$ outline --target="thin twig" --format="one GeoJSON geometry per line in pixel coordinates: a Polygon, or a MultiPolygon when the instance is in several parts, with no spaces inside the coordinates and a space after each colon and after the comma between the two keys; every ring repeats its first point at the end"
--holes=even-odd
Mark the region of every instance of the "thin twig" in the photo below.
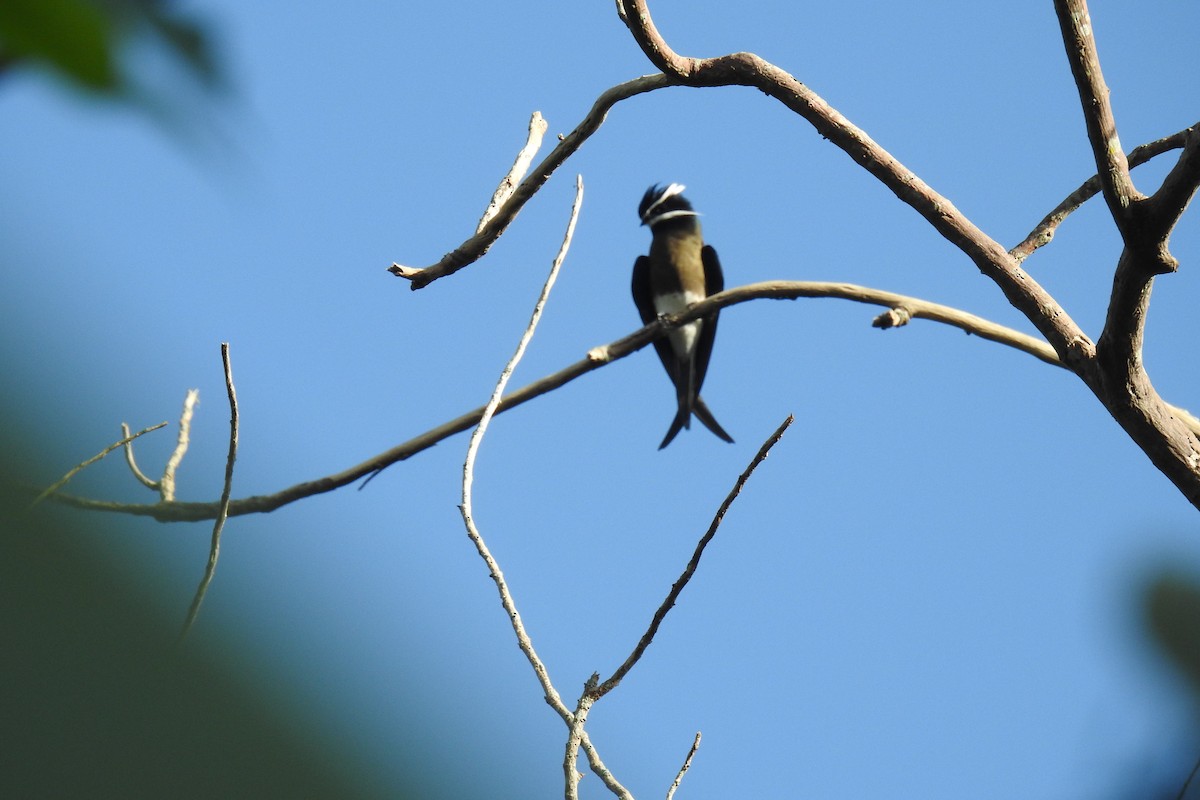
{"type": "MultiPolygon", "coordinates": [[[[487,566],[518,641],[518,646],[529,661],[542,688],[546,701],[570,727],[574,724],[574,713],[568,709],[550,680],[546,667],[534,649],[498,563],[492,555],[474,523],[471,499],[474,463],[481,441],[491,419],[500,409],[503,390],[533,334],[549,293],[570,245],[582,200],[583,188],[582,176],[577,176],[576,194],[564,239],[532,314],[530,322],[519,343],[516,351],[503,371],[488,403],[480,413],[476,428],[472,435],[464,465],[461,513],[469,537],[487,566]]],[[[603,763],[585,731],[580,729],[581,744],[588,758],[592,770],[616,796],[624,800],[632,800],[632,795],[620,784],[603,763]]]]}
{"type": "MultiPolygon", "coordinates": [[[[886,291],[844,283],[800,281],[771,281],[740,286],[714,295],[610,343],[592,349],[585,358],[513,392],[502,400],[495,413],[505,412],[560,387],[592,371],[629,356],[672,329],[716,310],[758,299],[837,298],[870,305],[909,309],[910,316],[947,324],[969,333],[1025,352],[1051,365],[1063,366],[1051,346],[1037,338],[952,307],[886,291]]],[[[232,500],[229,511],[230,516],[269,512],[304,498],[335,490],[377,473],[394,464],[407,459],[460,432],[469,430],[480,421],[484,408],[477,408],[340,472],[298,484],[270,494],[232,500]]],[[[213,519],[218,511],[217,503],[179,502],[168,504],[130,504],[59,494],[54,501],[85,509],[152,517],[164,523],[213,519]]],[[[1200,421],[1184,408],[1169,406],[1174,415],[1200,436],[1200,421]]]]}
{"type": "Polygon", "coordinates": [[[1198,758],[1187,778],[1183,784],[1177,796],[1176,800],[1184,800],[1185,796],[1190,785],[1200,769],[1200,758],[1198,758]]]}
{"type": "Polygon", "coordinates": [[[742,473],[716,513],[708,529],[699,541],[692,556],[680,577],[673,585],[666,598],[655,613],[649,626],[626,661],[605,681],[596,688],[595,695],[598,699],[614,689],[639,660],[651,643],[661,624],[694,574],[705,549],[714,537],[726,513],[754,471],[794,421],[794,416],[790,414],[783,422],[765,441],[747,467],[742,473]]]}
{"type": "Polygon", "coordinates": [[[571,713],[552,684],[544,664],[538,656],[526,631],[500,567],[488,548],[473,519],[472,492],[475,460],[484,434],[500,403],[501,397],[515,367],[522,357],[535,330],[572,238],[582,198],[583,184],[580,176],[577,180],[576,197],[563,241],[531,316],[530,322],[519,341],[516,351],[503,370],[490,398],[469,441],[463,472],[461,512],[469,537],[487,566],[499,593],[502,605],[509,617],[520,648],[532,666],[549,703],[565,719],[571,719],[571,713]]]}
{"type": "Polygon", "coordinates": [[[423,268],[414,268],[395,263],[387,270],[396,276],[408,279],[412,290],[420,289],[438,279],[452,274],[476,261],[484,255],[512,222],[523,207],[554,173],[603,123],[610,108],[618,102],[640,94],[675,84],[675,80],[660,74],[640,77],[612,87],[601,93],[585,117],[570,133],[563,137],[552,151],[523,180],[500,210],[480,231],[435,263],[423,268]]]}
{"type": "Polygon", "coordinates": [[[671,785],[666,795],[666,800],[672,800],[684,776],[688,770],[701,742],[701,732],[697,731],[692,745],[680,770],[671,785]]]}
{"type": "Polygon", "coordinates": [[[582,733],[582,748],[588,758],[590,767],[593,773],[598,776],[608,790],[620,800],[634,800],[633,796],[615,777],[600,758],[585,729],[582,733]]]}
{"type": "MultiPolygon", "coordinates": [[[[1100,177],[1097,173],[1086,181],[1043,218],[1024,240],[1008,252],[1020,262],[1024,260],[1035,251],[1053,240],[1056,230],[1068,216],[1101,191],[1100,177]]],[[[1169,136],[1140,145],[1129,152],[1127,159],[1130,168],[1137,167],[1170,150],[1182,148],[1190,132],[1196,130],[1196,125],[1169,136]]]]}
{"type": "Polygon", "coordinates": [[[230,407],[230,434],[223,488],[218,513],[211,536],[209,557],[204,575],[198,587],[179,637],[179,644],[183,643],[194,624],[208,589],[213,579],[219,556],[221,535],[227,518],[230,501],[234,466],[237,454],[239,425],[239,416],[236,392],[232,375],[228,343],[222,343],[221,352],[225,381],[230,407]]]}
{"type": "Polygon", "coordinates": [[[67,472],[63,477],[37,495],[31,504],[31,508],[37,505],[47,498],[53,495],[77,474],[84,469],[102,459],[109,453],[118,448],[124,446],[143,435],[166,426],[168,422],[164,421],[156,425],[148,427],[132,435],[128,434],[127,425],[124,431],[125,437],[108,446],[92,457],[80,463],[67,472]]]}
{"type": "Polygon", "coordinates": [[[128,424],[123,422],[121,426],[123,436],[130,440],[124,444],[124,452],[127,464],[136,479],[148,488],[154,491],[158,491],[159,487],[158,482],[151,479],[142,472],[138,466],[135,460],[130,431],[128,424]]]}
{"type": "Polygon", "coordinates": [[[526,143],[517,156],[511,169],[501,181],[476,228],[476,234],[480,233],[491,219],[495,216],[503,205],[507,202],[526,173],[533,158],[539,149],[548,124],[539,112],[535,111],[530,118],[528,129],[528,137],[526,143]]]}
{"type": "Polygon", "coordinates": [[[168,460],[159,484],[160,498],[163,503],[172,503],[175,498],[176,480],[176,472],[188,448],[190,440],[190,428],[195,406],[198,401],[199,393],[198,389],[191,389],[186,394],[180,419],[177,443],[175,448],[168,460]]]}

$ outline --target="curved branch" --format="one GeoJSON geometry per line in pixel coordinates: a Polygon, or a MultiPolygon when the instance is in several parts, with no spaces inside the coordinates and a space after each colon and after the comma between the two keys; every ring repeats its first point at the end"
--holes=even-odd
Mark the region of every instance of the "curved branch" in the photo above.
{"type": "MultiPolygon", "coordinates": [[[[959,309],[891,292],[843,283],[803,281],[770,281],[728,289],[606,345],[592,349],[584,359],[513,392],[501,401],[497,413],[507,411],[572,381],[589,372],[632,354],[673,328],[722,308],[759,299],[835,298],[900,310],[898,316],[925,319],[956,327],[964,332],[1023,351],[1049,364],[1063,366],[1051,347],[1037,338],[997,324],[959,309]]],[[[234,516],[255,513],[267,513],[304,498],[338,489],[407,459],[449,437],[472,427],[480,420],[484,408],[477,408],[341,472],[289,487],[274,494],[254,496],[231,501],[228,514],[234,516]]],[[[213,519],[218,511],[217,503],[181,502],[150,504],[127,504],[56,494],[55,501],[85,509],[152,517],[165,523],[213,519]]],[[[1200,436],[1200,422],[1182,409],[1171,407],[1180,419],[1200,436]]]]}
{"type": "Polygon", "coordinates": [[[897,197],[924,217],[940,234],[967,255],[981,271],[995,282],[1012,306],[1024,314],[1071,369],[1078,372],[1089,369],[1095,354],[1094,344],[1049,293],[1021,269],[1018,261],[962,214],[948,199],[938,193],[793,75],[751,53],[736,53],[708,59],[686,58],[675,53],[663,39],[650,18],[646,0],[623,0],[628,27],[647,57],[665,73],[690,86],[742,85],[760,89],[809,122],[816,130],[895,193],[897,197]]]}
{"type": "Polygon", "coordinates": [[[538,655],[527,632],[499,564],[492,554],[474,520],[473,497],[474,467],[482,440],[499,405],[504,389],[525,352],[536,330],[573,236],[582,199],[583,186],[581,177],[577,182],[576,197],[562,244],[536,302],[529,322],[519,339],[515,352],[503,369],[490,397],[470,438],[464,463],[461,487],[462,501],[459,507],[468,536],[487,567],[489,575],[495,583],[504,610],[510,621],[520,649],[530,663],[542,688],[546,702],[570,725],[574,722],[574,717],[553,685],[543,661],[538,655]]]}
{"type": "Polygon", "coordinates": [[[134,440],[150,432],[157,430],[166,426],[169,423],[165,421],[149,427],[134,434],[128,433],[128,426],[123,424],[123,438],[105,448],[97,454],[75,466],[56,482],[40,492],[31,504],[31,508],[36,506],[48,497],[55,496],[56,492],[82,470],[102,459],[108,454],[119,447],[127,447],[134,440]]]}
{"type": "Polygon", "coordinates": [[[434,264],[421,268],[412,268],[395,263],[387,270],[396,276],[408,279],[412,290],[423,288],[438,279],[452,274],[474,262],[485,254],[516,217],[525,204],[545,183],[557,168],[581,146],[603,123],[610,108],[619,101],[647,92],[674,84],[674,80],[660,74],[640,77],[608,89],[599,96],[588,113],[572,132],[561,139],[559,143],[521,183],[499,209],[475,234],[434,264]]]}

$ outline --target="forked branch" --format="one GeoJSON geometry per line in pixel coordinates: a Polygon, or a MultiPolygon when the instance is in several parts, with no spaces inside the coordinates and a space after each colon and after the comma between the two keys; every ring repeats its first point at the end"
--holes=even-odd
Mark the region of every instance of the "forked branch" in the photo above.
{"type": "Polygon", "coordinates": [[[528,176],[524,178],[498,210],[475,234],[434,264],[421,268],[412,268],[395,263],[388,269],[392,274],[410,280],[410,289],[417,290],[474,262],[484,255],[507,228],[530,198],[541,188],[557,168],[585,142],[602,124],[610,108],[621,100],[670,85],[672,81],[663,75],[651,75],[634,79],[610,88],[599,96],[586,116],[572,132],[563,137],[558,144],[528,176]]]}
{"type": "MultiPolygon", "coordinates": [[[[745,85],[757,88],[795,112],[925,218],[933,228],[967,255],[1044,337],[1062,362],[1088,386],[1123,429],[1193,505],[1200,509],[1200,443],[1193,427],[1158,396],[1141,363],[1141,339],[1154,275],[1176,268],[1166,247],[1166,216],[1154,217],[1155,204],[1134,189],[1127,159],[1120,147],[1085,0],[1054,0],[1083,107],[1090,143],[1098,167],[1100,184],[1126,246],[1117,268],[1105,329],[1098,348],[1045,289],[1022,270],[1018,252],[1006,252],[940,195],[796,78],[752,53],[736,53],[702,60],[676,54],[655,28],[645,0],[621,0],[624,21],[648,59],[668,75],[689,86],[745,85]]],[[[1172,226],[1200,180],[1200,157],[1189,143],[1170,183],[1172,226]]]]}

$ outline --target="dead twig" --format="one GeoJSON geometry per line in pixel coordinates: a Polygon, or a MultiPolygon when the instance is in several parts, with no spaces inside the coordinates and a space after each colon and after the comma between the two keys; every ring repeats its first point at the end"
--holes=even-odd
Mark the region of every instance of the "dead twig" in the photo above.
{"type": "Polygon", "coordinates": [[[220,552],[221,535],[228,515],[232,486],[233,472],[237,454],[239,430],[239,413],[235,387],[232,375],[228,343],[222,343],[221,352],[225,381],[230,407],[230,435],[222,494],[219,503],[219,508],[211,536],[209,557],[204,574],[198,586],[177,643],[182,644],[186,639],[197,618],[202,604],[214,576],[220,552]]]}

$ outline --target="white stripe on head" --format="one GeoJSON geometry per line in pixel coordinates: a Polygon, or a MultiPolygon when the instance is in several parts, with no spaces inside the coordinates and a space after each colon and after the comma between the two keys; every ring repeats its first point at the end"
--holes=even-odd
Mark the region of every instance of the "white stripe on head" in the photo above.
{"type": "Polygon", "coordinates": [[[643,216],[644,221],[651,219],[651,212],[657,207],[669,198],[682,193],[686,188],[683,184],[671,183],[664,189],[658,197],[646,210],[643,216]]]}
{"type": "Polygon", "coordinates": [[[655,216],[647,218],[644,224],[651,227],[658,223],[666,220],[683,216],[699,216],[699,212],[692,210],[679,209],[665,212],[655,216]]]}

